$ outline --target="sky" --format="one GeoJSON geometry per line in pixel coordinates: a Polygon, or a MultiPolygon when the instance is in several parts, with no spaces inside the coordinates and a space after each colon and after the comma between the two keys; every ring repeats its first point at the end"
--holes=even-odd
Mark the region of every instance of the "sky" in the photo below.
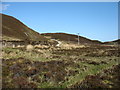
{"type": "Polygon", "coordinates": [[[36,31],[40,33],[52,33],[61,32],[66,33],[75,34],[79,33],[79,35],[93,40],[99,40],[104,42],[106,41],[110,41],[118,39],[118,3],[116,2],[8,2],[10,3],[7,2],[3,3],[2,4],[2,13],[8,15],[12,16],[18,19],[26,25],[36,31]]]}

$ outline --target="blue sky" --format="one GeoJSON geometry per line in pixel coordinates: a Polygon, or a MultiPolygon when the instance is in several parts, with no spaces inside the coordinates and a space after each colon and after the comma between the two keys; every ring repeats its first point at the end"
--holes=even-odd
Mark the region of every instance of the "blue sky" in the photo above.
{"type": "Polygon", "coordinates": [[[18,19],[24,23],[26,25],[36,31],[40,33],[47,33],[60,32],[69,33],[73,34],[80,33],[80,36],[86,37],[90,39],[104,41],[109,41],[118,39],[118,3],[116,2],[63,2],[56,3],[54,2],[18,2],[11,2],[2,4],[6,5],[6,6],[2,13],[12,16],[18,19]]]}

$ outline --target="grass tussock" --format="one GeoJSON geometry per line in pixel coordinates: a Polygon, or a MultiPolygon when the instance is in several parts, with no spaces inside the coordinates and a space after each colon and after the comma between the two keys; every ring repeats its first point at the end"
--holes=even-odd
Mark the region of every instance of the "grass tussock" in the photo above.
{"type": "Polygon", "coordinates": [[[2,52],[3,54],[2,64],[3,70],[3,81],[3,88],[68,88],[72,87],[79,88],[87,88],[85,87],[92,88],[104,88],[109,87],[113,88],[119,86],[115,86],[115,84],[119,84],[119,81],[116,75],[118,71],[115,68],[115,72],[112,68],[119,67],[115,65],[118,65],[119,52],[117,47],[105,46],[87,46],[89,47],[77,48],[66,49],[64,48],[55,48],[51,47],[47,48],[38,48],[38,47],[31,50],[31,46],[29,51],[24,48],[3,48],[2,52]],[[109,74],[105,73],[106,69],[109,74]],[[110,80],[109,82],[109,77],[113,77],[110,80]],[[97,82],[94,85],[93,81],[97,82]],[[111,72],[108,71],[111,70],[111,72]],[[111,76],[108,75],[110,74],[111,76]],[[102,80],[100,79],[103,78],[102,80]]]}

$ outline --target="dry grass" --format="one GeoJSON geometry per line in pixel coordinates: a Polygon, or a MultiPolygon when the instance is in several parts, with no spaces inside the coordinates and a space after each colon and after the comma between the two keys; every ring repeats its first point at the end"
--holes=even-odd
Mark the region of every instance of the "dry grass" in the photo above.
{"type": "Polygon", "coordinates": [[[59,46],[63,49],[68,49],[79,48],[83,48],[88,46],[81,44],[82,45],[75,44],[71,44],[73,43],[69,44],[65,43],[67,42],[61,42],[63,43],[59,46]]]}
{"type": "MultiPolygon", "coordinates": [[[[103,70],[113,66],[114,65],[118,64],[118,48],[114,47],[106,46],[90,46],[79,48],[72,44],[67,47],[73,47],[71,48],[64,48],[66,49],[61,48],[49,47],[49,48],[45,46],[37,46],[32,50],[34,51],[26,51],[25,48],[4,48],[2,52],[4,56],[3,57],[3,67],[4,71],[3,74],[4,87],[15,87],[16,84],[18,85],[16,87],[31,87],[35,86],[35,88],[51,88],[49,87],[56,88],[64,88],[69,87],[76,84],[78,81],[79,83],[83,80],[89,75],[94,75],[98,73],[103,70]],[[17,81],[18,80],[20,81],[23,79],[26,81],[21,83],[17,81]],[[15,77],[19,75],[19,77],[17,78],[15,77]],[[103,53],[108,52],[105,54],[103,53]],[[12,72],[11,70],[12,68],[12,72]]],[[[68,45],[67,43],[66,47],[68,45]]]]}

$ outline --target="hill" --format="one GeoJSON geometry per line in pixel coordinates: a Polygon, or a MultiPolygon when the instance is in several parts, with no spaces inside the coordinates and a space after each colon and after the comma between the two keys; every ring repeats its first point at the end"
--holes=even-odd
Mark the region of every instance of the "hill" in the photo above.
{"type": "Polygon", "coordinates": [[[120,39],[116,40],[107,42],[104,42],[104,44],[110,44],[111,45],[120,44],[120,39]]]}
{"type": "Polygon", "coordinates": [[[31,29],[24,24],[22,22],[15,18],[11,16],[5,15],[4,14],[0,14],[1,15],[2,15],[2,33],[3,37],[2,35],[3,40],[21,40],[25,41],[23,40],[36,41],[47,41],[47,39],[43,36],[42,36],[37,32],[31,29]]]}
{"type": "MultiPolygon", "coordinates": [[[[61,41],[65,41],[74,43],[78,43],[78,36],[73,34],[61,33],[42,33],[41,35],[54,39],[57,39],[61,41]]],[[[101,44],[102,42],[95,40],[91,40],[87,38],[80,36],[79,37],[80,43],[85,44],[85,43],[89,44],[87,43],[92,44],[101,44]]]]}
{"type": "Polygon", "coordinates": [[[114,42],[118,42],[116,43],[120,44],[120,39],[113,41],[114,42]]]}

